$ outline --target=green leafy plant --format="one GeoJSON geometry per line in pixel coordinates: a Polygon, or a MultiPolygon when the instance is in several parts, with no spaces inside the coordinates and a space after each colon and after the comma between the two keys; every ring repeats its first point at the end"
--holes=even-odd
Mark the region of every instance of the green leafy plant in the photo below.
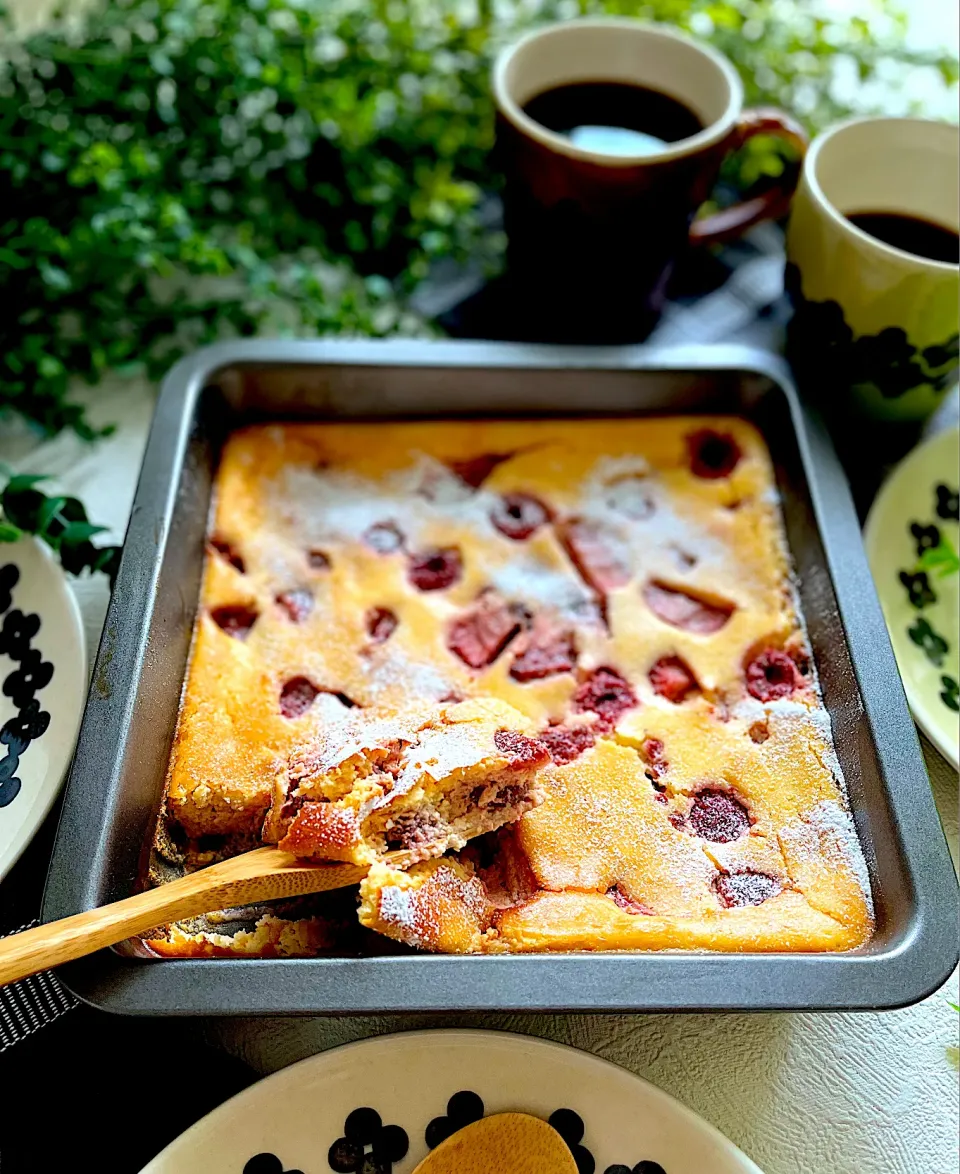
{"type": "MultiPolygon", "coordinates": [[[[815,0],[785,6],[778,0],[290,0],[111,0],[78,25],[69,21],[21,43],[9,32],[0,48],[0,284],[6,309],[0,327],[0,409],[13,410],[50,434],[66,427],[91,438],[94,428],[68,390],[72,377],[95,382],[108,370],[160,374],[181,352],[224,335],[424,332],[432,328],[409,311],[407,297],[437,258],[480,254],[495,267],[503,240],[485,230],[477,213],[482,194],[498,186],[488,74],[494,51],[533,23],[603,11],[671,22],[711,40],[737,63],[749,103],[775,103],[795,110],[815,129],[851,110],[834,85],[844,70],[866,83],[889,77],[891,69],[930,69],[954,85],[958,64],[948,56],[910,52],[890,0],[864,0],[867,16],[843,19],[815,0]]],[[[771,144],[755,141],[727,170],[725,178],[741,188],[769,181],[784,165],[771,144]]]]}
{"type": "Polygon", "coordinates": [[[923,551],[917,563],[917,570],[934,574],[939,578],[945,578],[960,572],[960,556],[947,537],[941,536],[938,545],[923,551]]]}
{"type": "Polygon", "coordinates": [[[64,569],[75,576],[86,570],[106,573],[112,584],[118,568],[121,548],[117,546],[96,547],[90,540],[97,534],[104,532],[105,528],[91,523],[82,504],[77,498],[68,496],[48,496],[36,487],[46,477],[30,474],[11,476],[0,494],[0,543],[14,542],[29,534],[37,536],[56,552],[64,569]]]}

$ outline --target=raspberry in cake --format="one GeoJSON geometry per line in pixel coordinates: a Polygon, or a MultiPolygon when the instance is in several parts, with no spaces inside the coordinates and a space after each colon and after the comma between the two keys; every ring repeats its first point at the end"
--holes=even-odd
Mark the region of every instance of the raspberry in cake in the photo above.
{"type": "Polygon", "coordinates": [[[245,572],[245,563],[237,547],[231,542],[221,537],[213,536],[210,540],[210,546],[236,570],[242,574],[245,572]]]}
{"type": "Polygon", "coordinates": [[[549,511],[540,500],[530,494],[512,493],[503,496],[495,505],[491,513],[491,520],[498,531],[512,540],[519,541],[527,539],[549,520],[549,511]]]}
{"type": "Polygon", "coordinates": [[[224,606],[213,609],[211,617],[220,629],[229,635],[241,640],[247,637],[255,624],[258,617],[257,611],[252,607],[242,604],[230,606],[224,606]]]}
{"type": "Polygon", "coordinates": [[[445,547],[424,550],[411,555],[408,564],[408,578],[417,589],[423,592],[445,590],[458,581],[462,574],[462,560],[459,549],[455,547],[445,547]]]}
{"type": "Polygon", "coordinates": [[[793,659],[786,653],[777,649],[766,649],[751,660],[746,668],[747,691],[760,702],[767,702],[790,697],[796,689],[803,685],[803,679],[793,659]]]}
{"type": "Polygon", "coordinates": [[[399,621],[395,613],[389,609],[380,607],[373,607],[366,612],[366,627],[371,641],[375,644],[381,644],[388,640],[398,626],[399,621]]]}
{"type": "Polygon", "coordinates": [[[608,731],[615,725],[620,715],[639,704],[634,691],[622,674],[614,668],[603,666],[588,674],[573,696],[573,711],[579,713],[591,712],[597,715],[597,727],[608,731]]]}
{"type": "Polygon", "coordinates": [[[298,588],[280,593],[276,598],[277,604],[292,623],[301,623],[305,621],[313,609],[313,597],[311,592],[304,588],[298,588]]]}
{"type": "Polygon", "coordinates": [[[741,457],[741,449],[732,435],[711,429],[703,429],[690,434],[687,439],[689,448],[691,469],[696,477],[712,480],[729,477],[736,467],[741,457]]]}
{"type": "Polygon", "coordinates": [[[548,748],[555,763],[563,765],[572,761],[594,744],[597,735],[595,730],[588,726],[570,726],[557,724],[548,727],[539,734],[540,739],[548,748]]]}

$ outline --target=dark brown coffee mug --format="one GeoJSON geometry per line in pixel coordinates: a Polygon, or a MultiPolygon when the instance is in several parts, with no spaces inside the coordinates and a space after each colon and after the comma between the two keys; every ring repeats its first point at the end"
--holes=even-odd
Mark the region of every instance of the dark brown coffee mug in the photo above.
{"type": "Polygon", "coordinates": [[[801,127],[787,115],[773,110],[743,110],[743,85],[733,65],[722,54],[667,27],[622,19],[583,19],[549,26],[525,37],[499,55],[492,77],[497,113],[497,151],[506,180],[504,203],[509,279],[518,312],[529,317],[531,335],[561,341],[615,342],[644,338],[659,318],[673,264],[686,247],[728,241],[762,220],[786,214],[796,181],[793,176],[758,197],[695,221],[695,215],[712,190],[724,157],[757,133],[785,137],[801,155],[808,141],[801,127]],[[590,149],[534,120],[524,109],[531,100],[558,87],[591,82],[641,86],[681,102],[703,127],[696,134],[640,154],[612,154],[590,149]]]}

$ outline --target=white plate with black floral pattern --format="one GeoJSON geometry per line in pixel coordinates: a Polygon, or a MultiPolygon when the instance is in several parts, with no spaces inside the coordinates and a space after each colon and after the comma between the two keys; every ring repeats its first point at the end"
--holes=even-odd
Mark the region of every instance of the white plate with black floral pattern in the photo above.
{"type": "Polygon", "coordinates": [[[960,770],[960,508],[960,433],[956,427],[938,432],[907,455],[885,482],[871,510],[865,530],[866,549],[910,707],[915,720],[948,761],[960,770]]]}
{"type": "Polygon", "coordinates": [[[0,544],[0,880],[9,872],[48,813],[60,789],[73,752],[86,692],[86,663],[83,630],[78,606],[59,566],[45,545],[28,537],[12,544],[0,544]]]}
{"type": "Polygon", "coordinates": [[[179,1137],[147,1166],[141,1174],[410,1174],[431,1149],[460,1128],[482,1116],[505,1111],[523,1111],[550,1121],[570,1146],[580,1174],[761,1174],[757,1167],[715,1129],[677,1101],[640,1078],[590,1054],[537,1038],[490,1031],[438,1030],[376,1037],[327,1051],[271,1075],[225,1103],[179,1137]]]}

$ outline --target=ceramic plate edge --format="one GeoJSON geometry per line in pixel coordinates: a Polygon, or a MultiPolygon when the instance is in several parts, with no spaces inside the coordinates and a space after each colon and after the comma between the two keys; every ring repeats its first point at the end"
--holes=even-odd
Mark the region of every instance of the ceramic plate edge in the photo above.
{"type": "Polygon", "coordinates": [[[762,1170],[715,1126],[679,1100],[642,1077],[622,1066],[588,1051],[552,1040],[516,1032],[451,1028],[438,1028],[387,1033],[345,1043],[304,1058],[262,1077],[212,1110],[174,1139],[141,1170],[139,1174],[165,1174],[165,1165],[174,1148],[188,1142],[220,1114],[227,1115],[234,1107],[258,1096],[265,1085],[290,1079],[294,1071],[315,1063],[321,1058],[337,1056],[375,1044],[396,1044],[423,1041],[493,1041],[520,1045],[557,1052],[589,1065],[599,1065],[614,1072],[618,1078],[639,1083],[652,1098],[667,1107],[691,1126],[701,1130],[719,1147],[742,1164],[744,1174],[763,1174],[762,1170]]]}
{"type": "MultiPolygon", "coordinates": [[[[18,843],[5,851],[0,848],[0,883],[5,878],[18,861],[47,817],[61,791],[71,763],[85,704],[86,685],[81,688],[80,696],[67,741],[71,748],[66,756],[57,781],[37,808],[32,819],[20,831],[18,843]]],[[[28,537],[26,544],[30,544],[57,574],[62,596],[66,597],[66,608],[77,639],[83,674],[86,674],[87,660],[86,640],[82,615],[75,595],[49,548],[35,537],[28,537]]],[[[11,544],[12,551],[20,542],[11,544]]]]}
{"type": "MultiPolygon", "coordinates": [[[[880,525],[880,519],[887,511],[897,481],[902,471],[919,463],[927,447],[941,440],[942,435],[952,433],[960,437],[960,426],[955,425],[931,435],[910,452],[891,472],[882,485],[870,509],[863,531],[864,542],[872,574],[874,566],[874,553],[878,551],[880,525]]],[[[941,754],[956,770],[960,771],[960,740],[955,744],[947,742],[936,727],[927,721],[924,713],[911,699],[901,670],[901,679],[908,701],[912,716],[925,735],[941,754]]],[[[883,594],[874,574],[875,587],[886,619],[883,594]]]]}

